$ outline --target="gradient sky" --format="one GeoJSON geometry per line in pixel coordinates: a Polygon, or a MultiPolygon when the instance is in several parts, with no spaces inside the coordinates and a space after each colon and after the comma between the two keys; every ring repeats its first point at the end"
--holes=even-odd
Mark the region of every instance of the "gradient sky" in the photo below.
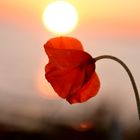
{"type": "MultiPolygon", "coordinates": [[[[8,0],[6,1],[0,0],[0,78],[0,96],[1,104],[0,108],[3,112],[3,108],[9,112],[9,110],[15,111],[20,110],[18,113],[22,116],[22,114],[30,116],[41,116],[46,109],[49,112],[54,113],[57,108],[61,108],[63,110],[58,113],[60,117],[66,116],[65,112],[68,114],[75,113],[73,114],[79,113],[77,110],[90,107],[94,104],[96,106],[105,100],[112,108],[119,105],[123,107],[118,111],[122,112],[118,115],[125,120],[125,118],[137,120],[137,115],[134,96],[132,88],[129,79],[127,75],[120,65],[109,60],[103,60],[97,64],[97,70],[96,70],[100,77],[102,86],[100,91],[96,98],[92,99],[85,104],[72,106],[72,107],[64,101],[59,98],[53,91],[49,84],[44,80],[44,66],[48,61],[46,54],[44,53],[43,44],[50,38],[55,36],[55,35],[46,30],[42,22],[42,15],[45,8],[49,3],[55,0],[8,0]],[[39,95],[44,95],[44,89],[46,93],[47,99],[39,95]],[[48,98],[53,98],[54,95],[56,100],[49,100],[48,98]],[[51,110],[48,104],[54,106],[51,110]],[[132,112],[130,116],[129,110],[132,112]]],[[[118,57],[124,61],[130,68],[135,78],[140,91],[140,67],[139,63],[140,57],[140,1],[138,0],[96,0],[64,0],[73,4],[77,10],[79,15],[79,23],[75,30],[71,33],[66,35],[78,38],[82,43],[86,51],[87,51],[94,57],[99,55],[108,54],[118,57]]],[[[7,117],[3,116],[2,121],[7,117]]]]}
{"type": "MultiPolygon", "coordinates": [[[[140,1],[138,0],[132,0],[134,1],[128,0],[116,0],[118,1],[109,0],[103,1],[105,0],[87,0],[89,1],[82,0],[84,1],[76,0],[65,0],[72,3],[78,11],[80,20],[79,23],[77,30],[82,26],[86,26],[86,30],[88,30],[87,25],[92,25],[92,26],[94,33],[97,32],[96,34],[109,35],[107,34],[122,36],[140,36],[140,9],[139,11],[140,1]]],[[[1,10],[0,13],[1,19],[16,23],[25,26],[25,25],[29,26],[29,23],[33,27],[39,22],[40,22],[42,14],[45,8],[49,3],[55,1],[53,0],[46,0],[48,1],[42,0],[31,1],[23,0],[15,0],[3,1],[1,0],[0,5],[1,10]]]]}

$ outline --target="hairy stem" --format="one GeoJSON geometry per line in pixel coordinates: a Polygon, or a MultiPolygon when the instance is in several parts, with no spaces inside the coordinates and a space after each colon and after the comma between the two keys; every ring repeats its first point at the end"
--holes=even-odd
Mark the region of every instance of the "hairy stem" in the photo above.
{"type": "Polygon", "coordinates": [[[133,76],[131,72],[124,62],[117,58],[113,56],[107,55],[101,55],[103,56],[99,56],[95,58],[96,63],[98,60],[105,59],[111,59],[115,61],[116,61],[121,64],[128,74],[133,87],[133,88],[135,95],[137,107],[139,118],[140,121],[140,100],[138,90],[133,76]]]}

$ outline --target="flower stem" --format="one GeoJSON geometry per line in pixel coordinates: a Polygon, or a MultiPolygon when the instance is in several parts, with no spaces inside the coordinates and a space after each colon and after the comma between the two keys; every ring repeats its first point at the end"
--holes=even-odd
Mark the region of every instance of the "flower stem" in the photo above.
{"type": "Polygon", "coordinates": [[[95,58],[94,57],[95,61],[97,61],[103,59],[111,59],[115,61],[116,61],[121,64],[128,74],[133,87],[133,88],[135,95],[137,107],[139,119],[140,121],[140,100],[138,90],[133,76],[131,72],[124,62],[117,58],[113,56],[107,55],[101,55],[103,56],[99,56],[95,58]]]}

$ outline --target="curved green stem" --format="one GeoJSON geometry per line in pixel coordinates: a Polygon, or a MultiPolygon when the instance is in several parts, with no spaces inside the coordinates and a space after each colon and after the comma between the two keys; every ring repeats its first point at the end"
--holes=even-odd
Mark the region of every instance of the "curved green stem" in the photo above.
{"type": "Polygon", "coordinates": [[[140,100],[138,90],[133,76],[131,72],[124,62],[117,58],[113,56],[107,55],[101,55],[103,56],[96,57],[95,59],[96,63],[98,60],[105,59],[111,59],[115,61],[116,61],[121,64],[128,74],[133,87],[133,88],[135,95],[137,107],[139,118],[140,121],[140,100]]]}

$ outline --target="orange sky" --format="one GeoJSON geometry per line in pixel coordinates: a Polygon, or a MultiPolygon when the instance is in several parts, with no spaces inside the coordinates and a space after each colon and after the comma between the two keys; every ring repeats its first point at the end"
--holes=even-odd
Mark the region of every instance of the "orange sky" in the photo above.
{"type": "MultiPolygon", "coordinates": [[[[110,0],[105,0],[107,1],[101,0],[81,0],[64,0],[70,2],[74,5],[78,12],[79,16],[79,23],[77,29],[77,30],[82,29],[85,31],[93,32],[98,35],[99,34],[105,34],[117,36],[140,36],[140,1],[138,0],[116,0],[118,1],[110,0]]],[[[38,23],[42,26],[43,26],[42,21],[42,14],[45,8],[49,3],[55,1],[53,0],[35,0],[37,1],[32,0],[28,1],[29,0],[14,0],[4,1],[0,0],[0,20],[5,19],[3,20],[7,20],[10,22],[16,22],[24,26],[27,25],[34,26],[34,23],[38,23]]]]}

